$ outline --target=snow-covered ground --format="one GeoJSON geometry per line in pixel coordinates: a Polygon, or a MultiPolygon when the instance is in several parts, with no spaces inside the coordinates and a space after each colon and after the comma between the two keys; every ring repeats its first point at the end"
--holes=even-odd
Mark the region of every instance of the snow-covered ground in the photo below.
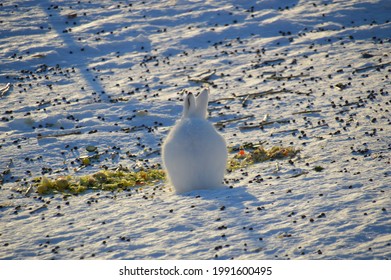
{"type": "Polygon", "coordinates": [[[133,1],[42,1],[38,0],[22,1],[7,0],[0,2],[0,86],[2,90],[0,100],[0,169],[2,182],[0,192],[0,259],[332,259],[391,259],[390,123],[391,17],[391,2],[387,0],[291,0],[225,1],[221,0],[133,1]],[[267,161],[225,175],[227,188],[176,195],[164,183],[127,192],[89,192],[75,196],[24,194],[32,179],[39,176],[80,175],[94,173],[103,167],[114,168],[120,165],[131,168],[162,163],[159,153],[162,141],[181,113],[183,92],[199,92],[205,77],[211,88],[210,121],[214,123],[241,117],[247,118],[226,123],[220,131],[230,145],[261,141],[266,148],[277,145],[298,147],[302,151],[292,160],[267,161]],[[101,154],[100,160],[84,169],[76,159],[88,154],[85,148],[90,145],[95,146],[101,154]],[[258,128],[266,116],[271,123],[258,128]],[[252,129],[241,128],[253,125],[252,129]]]}

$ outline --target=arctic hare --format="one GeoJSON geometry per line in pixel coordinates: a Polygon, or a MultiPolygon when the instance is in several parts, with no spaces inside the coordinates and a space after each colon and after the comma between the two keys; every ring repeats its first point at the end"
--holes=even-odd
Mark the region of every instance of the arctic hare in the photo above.
{"type": "Polygon", "coordinates": [[[212,188],[222,186],[223,179],[226,167],[227,157],[227,149],[225,140],[216,130],[212,124],[207,120],[208,90],[203,90],[196,99],[193,94],[189,93],[185,98],[182,118],[177,122],[168,135],[163,145],[162,152],[163,164],[167,172],[168,178],[175,189],[176,193],[182,193],[198,189],[212,188]]]}

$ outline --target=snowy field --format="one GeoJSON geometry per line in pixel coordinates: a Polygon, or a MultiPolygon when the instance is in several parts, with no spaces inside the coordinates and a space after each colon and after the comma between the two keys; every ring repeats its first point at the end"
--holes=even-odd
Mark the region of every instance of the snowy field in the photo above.
{"type": "Polygon", "coordinates": [[[232,1],[214,0],[142,1],[42,1],[38,0],[22,1],[6,0],[0,2],[0,181],[0,259],[391,259],[391,167],[390,163],[391,135],[390,93],[391,49],[391,2],[387,0],[284,0],[232,1]],[[210,85],[209,120],[218,124],[229,146],[239,146],[246,142],[261,143],[267,148],[274,146],[292,146],[301,150],[295,158],[267,161],[225,174],[226,187],[218,190],[205,190],[176,195],[164,182],[123,192],[91,191],[75,196],[57,194],[40,196],[34,188],[25,196],[32,179],[44,175],[52,179],[62,175],[82,175],[120,166],[136,169],[161,164],[160,152],[162,141],[181,114],[183,94],[187,92],[199,93],[205,84],[210,85]],[[85,168],[78,159],[89,154],[87,146],[97,147],[100,157],[85,168]]]}

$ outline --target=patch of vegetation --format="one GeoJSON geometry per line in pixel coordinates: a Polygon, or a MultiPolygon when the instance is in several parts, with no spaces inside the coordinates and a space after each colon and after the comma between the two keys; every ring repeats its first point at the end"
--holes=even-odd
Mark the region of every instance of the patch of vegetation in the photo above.
{"type": "Polygon", "coordinates": [[[106,170],[100,171],[91,175],[80,176],[78,177],[67,175],[69,176],[64,176],[54,179],[50,179],[46,177],[38,178],[35,180],[36,184],[37,192],[42,195],[52,193],[65,193],[78,194],[88,190],[96,190],[119,191],[134,187],[139,187],[147,185],[153,185],[165,178],[164,170],[151,168],[151,169],[136,171],[121,170],[115,171],[106,170]]]}
{"type": "Polygon", "coordinates": [[[238,148],[236,147],[230,149],[230,152],[234,152],[236,153],[232,158],[228,160],[227,169],[230,172],[234,171],[241,168],[244,168],[250,165],[269,160],[278,159],[291,158],[297,154],[300,150],[293,147],[272,146],[269,150],[260,145],[255,145],[251,143],[246,143],[238,148]]]}
{"type": "MultiPolygon", "coordinates": [[[[159,182],[165,180],[166,176],[164,170],[159,167],[144,169],[137,171],[132,171],[123,168],[115,171],[107,170],[103,170],[90,175],[80,176],[63,176],[53,179],[48,178],[44,176],[33,180],[35,188],[40,195],[55,193],[60,193],[79,194],[89,190],[123,191],[135,187],[154,185],[159,182]]],[[[261,144],[245,143],[242,145],[234,147],[229,147],[229,152],[234,155],[227,161],[227,171],[232,172],[238,169],[247,167],[251,165],[269,160],[278,159],[291,158],[297,154],[299,150],[292,147],[287,147],[275,146],[269,149],[264,148],[261,144]]]]}

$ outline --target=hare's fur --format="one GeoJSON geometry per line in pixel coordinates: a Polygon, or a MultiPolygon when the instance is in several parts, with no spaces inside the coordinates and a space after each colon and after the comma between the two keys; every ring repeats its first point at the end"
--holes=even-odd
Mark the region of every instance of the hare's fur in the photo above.
{"type": "Polygon", "coordinates": [[[204,90],[196,99],[192,94],[188,94],[184,101],[184,108],[182,117],[176,124],[170,132],[163,145],[162,153],[164,169],[165,168],[170,182],[177,193],[182,193],[198,189],[213,188],[218,187],[223,185],[223,179],[226,168],[227,156],[227,152],[226,143],[223,137],[219,134],[211,123],[206,120],[208,99],[208,91],[204,90]]]}

